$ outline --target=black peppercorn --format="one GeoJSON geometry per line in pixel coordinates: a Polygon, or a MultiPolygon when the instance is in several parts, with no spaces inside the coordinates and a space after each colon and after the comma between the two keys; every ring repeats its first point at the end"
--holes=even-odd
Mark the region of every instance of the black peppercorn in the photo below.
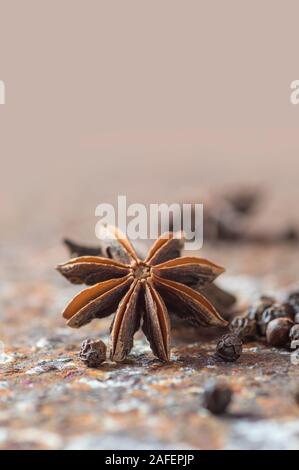
{"type": "Polygon", "coordinates": [[[299,311],[299,290],[298,290],[290,293],[287,299],[287,303],[291,305],[293,308],[295,313],[298,313],[299,311]]]}
{"type": "Polygon", "coordinates": [[[79,355],[80,359],[89,367],[96,368],[105,361],[106,357],[106,345],[100,340],[95,341],[88,339],[82,343],[81,348],[79,355]]]}
{"type": "Polygon", "coordinates": [[[259,322],[263,313],[265,309],[269,307],[275,303],[275,299],[269,296],[262,296],[261,298],[250,307],[248,311],[247,316],[250,320],[254,320],[258,322],[259,322]]]}
{"type": "Polygon", "coordinates": [[[291,311],[286,304],[276,304],[276,303],[271,306],[265,309],[258,324],[259,331],[262,336],[265,336],[267,327],[270,321],[271,321],[277,318],[286,317],[290,318],[292,321],[293,317],[293,316],[291,311]]]}
{"type": "Polygon", "coordinates": [[[286,302],[282,304],[284,307],[286,311],[288,318],[289,316],[292,320],[294,319],[295,311],[294,307],[290,304],[287,302],[286,302]]]}
{"type": "Polygon", "coordinates": [[[216,349],[216,353],[219,357],[225,361],[229,362],[233,362],[237,360],[241,356],[242,350],[242,341],[237,335],[233,334],[227,334],[222,336],[218,342],[216,349]]]}
{"type": "Polygon", "coordinates": [[[223,383],[221,383],[211,380],[205,385],[203,397],[203,406],[207,409],[214,414],[221,414],[225,412],[232,399],[232,390],[228,386],[223,383]]]}
{"type": "Polygon", "coordinates": [[[243,341],[247,340],[254,339],[257,333],[257,329],[256,322],[255,320],[252,320],[247,317],[243,317],[239,316],[233,319],[230,324],[230,328],[231,332],[240,337],[243,341]]]}
{"type": "Polygon", "coordinates": [[[289,333],[289,335],[291,343],[291,348],[294,349],[299,347],[299,324],[294,324],[296,325],[293,325],[289,333]]]}
{"type": "Polygon", "coordinates": [[[267,342],[272,346],[280,347],[288,345],[289,339],[289,333],[293,323],[290,319],[285,317],[286,318],[278,318],[271,321],[269,323],[266,330],[266,334],[267,342]]]}

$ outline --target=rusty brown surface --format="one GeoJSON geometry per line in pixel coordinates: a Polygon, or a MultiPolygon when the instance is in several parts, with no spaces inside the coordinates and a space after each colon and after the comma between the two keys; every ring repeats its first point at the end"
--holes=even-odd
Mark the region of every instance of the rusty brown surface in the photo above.
{"type": "MultiPolygon", "coordinates": [[[[142,334],[137,335],[134,348],[128,360],[122,364],[106,363],[99,369],[87,369],[77,357],[81,342],[87,337],[100,338],[107,343],[110,320],[96,321],[81,330],[72,330],[65,326],[60,314],[62,307],[80,288],[71,286],[54,271],[53,266],[67,257],[63,247],[58,246],[46,249],[38,246],[3,252],[1,268],[1,327],[0,340],[4,343],[5,353],[2,357],[0,376],[0,449],[82,448],[139,449],[201,448],[206,449],[249,448],[299,448],[299,407],[292,398],[292,387],[299,383],[299,366],[291,363],[289,350],[270,348],[262,343],[246,343],[242,357],[235,363],[224,363],[214,359],[215,344],[220,332],[203,336],[189,329],[173,331],[172,363],[165,365],[154,359],[142,334]],[[219,418],[214,416],[200,406],[203,388],[207,379],[215,376],[228,382],[234,391],[233,401],[227,413],[219,418]]],[[[205,247],[205,255],[229,268],[221,283],[239,295],[239,305],[243,306],[261,292],[280,294],[284,288],[298,279],[298,248],[294,246],[256,247],[205,247]]]]}

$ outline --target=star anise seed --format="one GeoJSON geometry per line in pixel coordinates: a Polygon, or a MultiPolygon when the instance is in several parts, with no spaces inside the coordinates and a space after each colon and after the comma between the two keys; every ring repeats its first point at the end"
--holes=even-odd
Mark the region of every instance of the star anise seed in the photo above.
{"type": "Polygon", "coordinates": [[[81,327],[96,318],[102,318],[115,313],[111,329],[111,337],[110,358],[115,361],[123,361],[132,348],[134,335],[142,322],[142,329],[149,342],[153,352],[161,361],[170,361],[170,324],[168,310],[177,314],[195,325],[208,326],[223,326],[227,324],[212,305],[202,294],[190,287],[195,284],[203,287],[213,281],[225,269],[209,261],[198,257],[181,257],[173,258],[173,253],[177,251],[182,242],[182,238],[173,233],[164,234],[155,242],[144,262],[139,259],[132,245],[116,227],[106,227],[107,238],[110,238],[113,251],[113,259],[97,256],[80,256],[58,266],[57,270],[71,282],[77,284],[86,284],[90,286],[75,296],[63,311],[63,317],[67,319],[67,325],[76,328],[81,327]]]}

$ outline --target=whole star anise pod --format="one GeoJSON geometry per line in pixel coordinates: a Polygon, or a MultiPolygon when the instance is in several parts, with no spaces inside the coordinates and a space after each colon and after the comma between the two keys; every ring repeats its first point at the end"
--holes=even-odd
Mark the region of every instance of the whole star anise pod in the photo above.
{"type": "Polygon", "coordinates": [[[188,286],[196,284],[204,286],[214,280],[225,269],[207,260],[196,257],[173,257],[173,253],[177,252],[182,240],[174,233],[165,234],[156,240],[144,261],[140,260],[128,239],[116,227],[110,227],[105,230],[110,241],[109,247],[114,259],[97,256],[80,256],[58,266],[57,270],[72,283],[92,285],[73,298],[63,311],[63,315],[70,327],[78,328],[97,318],[102,318],[116,312],[111,327],[111,341],[110,358],[115,361],[123,361],[132,348],[134,335],[142,323],[142,329],[149,342],[153,352],[161,361],[168,361],[170,357],[170,326],[168,309],[193,324],[204,326],[224,326],[228,323],[223,320],[211,303],[201,294],[188,286]]]}

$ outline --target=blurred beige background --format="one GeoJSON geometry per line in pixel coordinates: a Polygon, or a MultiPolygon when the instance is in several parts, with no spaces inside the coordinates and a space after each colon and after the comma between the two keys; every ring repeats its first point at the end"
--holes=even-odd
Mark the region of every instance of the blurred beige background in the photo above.
{"type": "Polygon", "coordinates": [[[299,78],[297,46],[299,37],[299,5],[297,1],[245,1],[103,0],[0,0],[0,79],[6,83],[7,104],[0,107],[0,155],[1,239],[11,241],[27,237],[40,240],[52,230],[57,236],[66,231],[74,231],[90,238],[94,237],[94,208],[99,202],[114,201],[117,194],[126,194],[131,202],[158,202],[182,199],[196,193],[202,185],[212,189],[244,182],[261,184],[283,194],[297,194],[299,138],[298,134],[299,106],[290,105],[290,82],[299,78]]]}

